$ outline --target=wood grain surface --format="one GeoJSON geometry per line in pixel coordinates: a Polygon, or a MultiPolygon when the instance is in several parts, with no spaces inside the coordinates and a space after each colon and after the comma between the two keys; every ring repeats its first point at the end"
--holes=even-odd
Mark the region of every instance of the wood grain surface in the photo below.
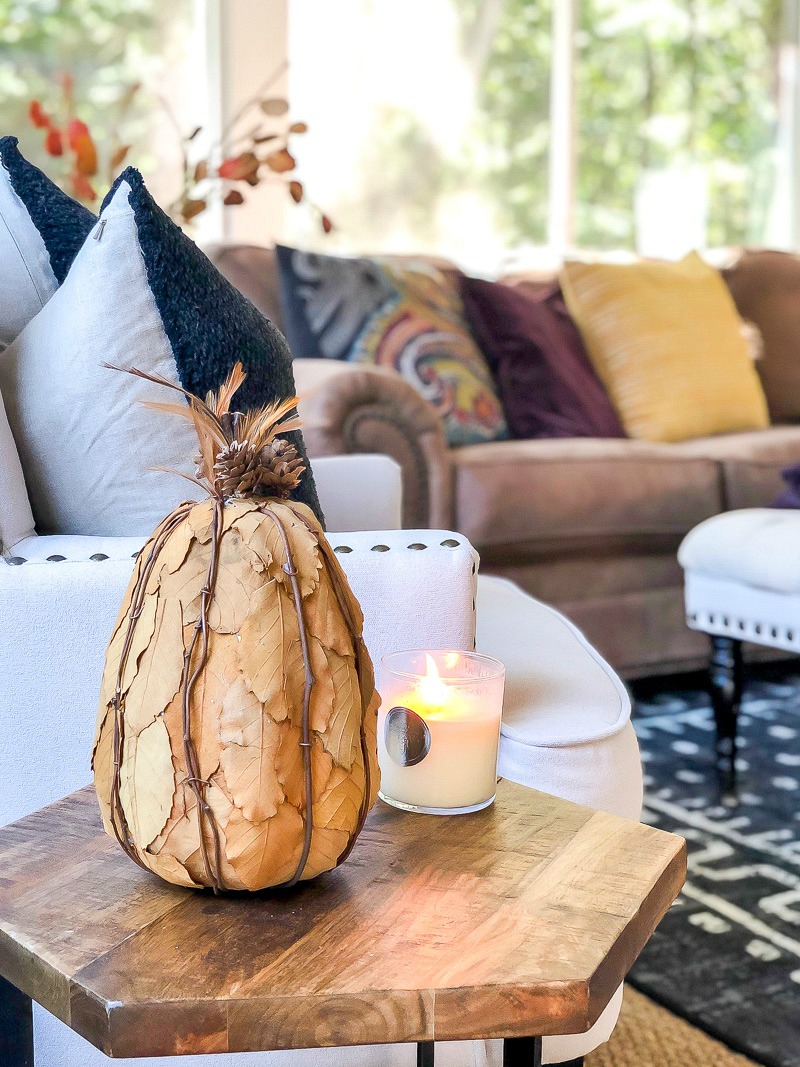
{"type": "Polygon", "coordinates": [[[0,973],[110,1056],[146,1056],[583,1032],[595,1021],[683,884],[686,848],[679,837],[502,781],[493,807],[472,815],[441,817],[402,813],[378,801],[349,860],[341,868],[289,891],[221,897],[168,885],[136,866],[103,832],[94,793],[88,788],[0,831],[0,973]]]}

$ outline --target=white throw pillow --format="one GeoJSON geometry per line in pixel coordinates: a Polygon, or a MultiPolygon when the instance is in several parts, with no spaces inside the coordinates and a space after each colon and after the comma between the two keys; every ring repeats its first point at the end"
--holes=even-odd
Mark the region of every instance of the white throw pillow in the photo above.
{"type": "Polygon", "coordinates": [[[9,426],[1,395],[0,397],[0,553],[11,554],[15,544],[27,537],[31,536],[34,530],[34,523],[21,465],[15,443],[9,426]]]}
{"type": "MultiPolygon", "coordinates": [[[[146,369],[177,382],[174,362],[136,244],[136,228],[133,212],[123,200],[103,213],[104,229],[100,241],[91,236],[80,251],[64,284],[4,354],[0,355],[0,385],[19,446],[39,532],[108,535],[145,535],[183,499],[198,498],[202,491],[182,479],[145,471],[177,455],[191,457],[197,449],[192,429],[185,421],[163,415],[153,434],[153,413],[136,401],[174,399],[164,389],[140,379],[101,367],[104,362],[125,366],[146,364],[146,369]]],[[[186,462],[180,470],[191,473],[186,462]]]]}
{"type": "Polygon", "coordinates": [[[60,190],[37,168],[26,161],[18,151],[16,137],[0,138],[0,350],[11,342],[51,298],[95,221],[91,213],[60,190]]]}
{"type": "MultiPolygon", "coordinates": [[[[145,408],[140,400],[175,401],[175,393],[137,377],[104,368],[103,363],[142,369],[202,395],[219,385],[238,358],[249,375],[236,398],[244,409],[295,393],[289,351],[279,331],[225,280],[195,245],[163,214],[149,195],[138,172],[129,167],[116,184],[59,290],[0,357],[0,387],[19,452],[39,533],[145,536],[182,500],[199,498],[203,490],[182,478],[149,468],[164,467],[192,476],[197,443],[189,422],[145,408]]],[[[309,469],[295,495],[319,511],[313,479],[309,469]]],[[[292,433],[290,437],[303,452],[302,438],[292,433]]]]}

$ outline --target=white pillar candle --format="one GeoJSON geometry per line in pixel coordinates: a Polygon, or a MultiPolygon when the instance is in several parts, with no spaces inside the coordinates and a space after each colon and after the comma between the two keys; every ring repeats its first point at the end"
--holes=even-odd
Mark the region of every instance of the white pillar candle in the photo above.
{"type": "Polygon", "coordinates": [[[461,813],[479,810],[493,803],[496,787],[496,771],[504,682],[504,666],[496,660],[473,653],[442,650],[416,651],[392,653],[382,660],[379,685],[382,701],[378,722],[378,751],[381,774],[381,798],[398,807],[430,813],[461,813]]]}

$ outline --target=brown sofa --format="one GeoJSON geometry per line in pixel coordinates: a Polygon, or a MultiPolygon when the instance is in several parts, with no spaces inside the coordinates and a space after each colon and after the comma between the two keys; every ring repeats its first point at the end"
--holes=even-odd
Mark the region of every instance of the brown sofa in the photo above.
{"type": "MultiPolygon", "coordinates": [[[[701,667],[708,657],[705,638],[684,625],[681,571],[675,555],[679,542],[693,526],[721,510],[767,505],[782,488],[780,468],[800,460],[800,425],[781,424],[762,430],[668,445],[617,439],[516,440],[449,449],[437,414],[413,388],[391,371],[321,360],[297,360],[295,370],[311,456],[370,451],[388,453],[402,465],[404,481],[404,526],[454,528],[466,534],[481,554],[483,570],[507,577],[567,614],[624,676],[635,677],[701,667]]],[[[759,326],[766,342],[760,368],[772,411],[800,419],[800,293],[795,292],[800,266],[793,256],[749,252],[726,273],[739,308],[759,326]],[[782,278],[777,296],[769,283],[770,276],[782,278]]],[[[270,318],[281,325],[276,262],[271,249],[231,244],[209,250],[219,269],[270,318]]]]}

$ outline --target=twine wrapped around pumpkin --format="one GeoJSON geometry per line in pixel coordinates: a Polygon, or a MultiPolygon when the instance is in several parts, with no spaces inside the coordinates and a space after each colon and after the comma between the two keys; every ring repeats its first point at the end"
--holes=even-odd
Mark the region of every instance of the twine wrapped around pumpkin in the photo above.
{"type": "Polygon", "coordinates": [[[348,856],[377,793],[376,722],[378,703],[372,665],[362,639],[363,615],[344,574],[311,510],[286,498],[304,471],[294,447],[275,435],[296,428],[296,398],[256,413],[230,413],[230,401],[244,377],[239,363],[218,394],[203,401],[186,393],[189,405],[151,405],[192,419],[199,436],[198,480],[209,492],[209,499],[181,505],[159,525],[139,555],[107,652],[92,762],[104,826],[136,862],[174,884],[223,890],[254,890],[298,882],[335,867],[348,856]]]}

